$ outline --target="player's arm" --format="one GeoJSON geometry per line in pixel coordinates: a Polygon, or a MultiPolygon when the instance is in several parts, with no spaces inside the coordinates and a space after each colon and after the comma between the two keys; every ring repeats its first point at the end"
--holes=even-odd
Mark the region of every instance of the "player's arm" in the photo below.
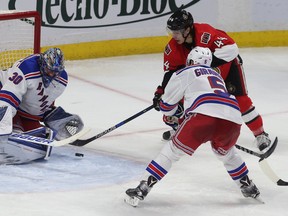
{"type": "Polygon", "coordinates": [[[177,77],[175,73],[174,74],[173,76],[172,76],[165,89],[165,92],[162,97],[160,101],[160,109],[163,114],[167,116],[172,116],[176,114],[179,110],[178,109],[178,105],[179,101],[183,98],[183,94],[184,94],[182,89],[181,80],[177,77]]]}
{"type": "Polygon", "coordinates": [[[154,108],[158,111],[160,110],[159,105],[159,104],[161,97],[164,93],[166,86],[174,72],[180,69],[185,67],[185,65],[181,59],[179,59],[179,55],[176,47],[173,53],[172,50],[170,47],[171,42],[166,46],[164,54],[164,65],[163,63],[164,74],[163,79],[161,85],[158,86],[154,94],[153,101],[154,108]]]}
{"type": "MultiPolygon", "coordinates": [[[[27,88],[27,85],[26,80],[22,72],[19,68],[15,67],[14,67],[6,71],[2,71],[0,72],[5,74],[2,76],[4,80],[1,82],[5,85],[0,89],[0,107],[5,107],[5,106],[9,107],[9,110],[11,110],[11,117],[12,119],[15,115],[22,100],[23,96],[26,92],[27,88]]],[[[11,125],[11,129],[12,131],[12,127],[11,125]]]]}
{"type": "Polygon", "coordinates": [[[213,54],[213,58],[212,60],[211,67],[217,67],[224,64],[229,62],[236,58],[238,56],[239,52],[238,46],[234,43],[233,45],[229,45],[223,46],[220,48],[216,48],[213,54]]]}
{"type": "Polygon", "coordinates": [[[173,70],[165,72],[165,75],[164,73],[162,84],[157,87],[154,93],[153,102],[154,108],[158,111],[160,111],[159,104],[161,98],[164,93],[164,90],[171,77],[175,71],[176,70],[173,70]]]}
{"type": "Polygon", "coordinates": [[[214,50],[213,55],[212,64],[211,62],[211,67],[217,67],[231,61],[236,58],[239,54],[239,49],[237,45],[231,37],[224,32],[220,30],[214,29],[214,32],[212,32],[213,37],[212,35],[213,40],[208,43],[212,44],[209,46],[213,48],[210,50],[214,50]]]}

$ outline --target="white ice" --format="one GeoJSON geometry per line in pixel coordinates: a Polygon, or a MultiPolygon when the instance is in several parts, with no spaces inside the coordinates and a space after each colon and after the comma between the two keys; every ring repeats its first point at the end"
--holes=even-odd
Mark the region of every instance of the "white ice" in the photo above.
{"type": "MultiPolygon", "coordinates": [[[[157,155],[164,143],[161,139],[162,133],[170,128],[162,124],[162,114],[152,110],[83,147],[68,146],[55,148],[49,161],[41,161],[19,166],[0,166],[0,216],[115,216],[140,215],[151,216],[158,215],[237,216],[255,216],[288,215],[288,187],[276,185],[265,176],[259,167],[257,157],[239,151],[250,170],[250,176],[260,189],[265,205],[243,197],[235,183],[231,180],[221,162],[216,159],[208,144],[202,145],[192,157],[186,156],[174,165],[166,177],[156,185],[144,201],[136,208],[129,206],[123,202],[126,189],[137,186],[147,164],[157,155]],[[83,153],[85,157],[75,157],[76,152],[83,153]]],[[[95,135],[115,125],[150,105],[154,91],[162,79],[162,54],[152,54],[79,61],[67,61],[66,68],[70,75],[69,86],[57,103],[70,112],[79,114],[87,126],[94,128],[95,135]]],[[[287,131],[288,113],[288,71],[287,67],[288,47],[278,48],[248,48],[240,50],[243,59],[249,93],[258,111],[263,115],[265,130],[272,136],[278,136],[279,140],[278,146],[268,161],[276,173],[284,180],[288,180],[288,135],[287,131]]],[[[238,144],[256,151],[251,133],[244,124],[238,144]]]]}

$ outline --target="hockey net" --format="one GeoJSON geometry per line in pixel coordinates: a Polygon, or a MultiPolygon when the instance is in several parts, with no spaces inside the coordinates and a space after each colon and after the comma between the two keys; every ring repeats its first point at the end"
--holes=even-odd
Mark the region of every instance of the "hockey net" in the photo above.
{"type": "Polygon", "coordinates": [[[0,70],[4,70],[12,66],[14,62],[27,56],[36,53],[40,53],[40,39],[41,19],[39,13],[36,11],[0,11],[0,70]]]}

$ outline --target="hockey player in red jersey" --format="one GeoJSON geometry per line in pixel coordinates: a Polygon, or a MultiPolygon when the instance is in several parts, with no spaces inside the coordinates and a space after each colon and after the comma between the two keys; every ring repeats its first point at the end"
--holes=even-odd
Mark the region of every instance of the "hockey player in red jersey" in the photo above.
{"type": "MultiPolygon", "coordinates": [[[[156,90],[153,100],[155,109],[159,111],[158,103],[172,74],[177,70],[184,67],[187,56],[191,49],[196,46],[207,47],[212,51],[213,55],[211,66],[219,72],[225,81],[226,87],[229,92],[235,96],[239,104],[243,119],[245,123],[252,132],[256,139],[257,146],[261,151],[265,149],[270,145],[271,141],[267,133],[264,131],[262,118],[255,108],[251,99],[248,95],[244,73],[242,65],[243,63],[239,54],[239,50],[234,40],[222,30],[216,29],[208,24],[200,23],[195,23],[191,14],[184,10],[179,10],[170,16],[167,22],[167,31],[171,34],[172,38],[166,46],[164,53],[164,77],[161,85],[156,90]]],[[[169,140],[175,131],[177,124],[174,123],[174,118],[163,116],[163,121],[174,129],[163,134],[163,139],[169,140]]]]}
{"type": "Polygon", "coordinates": [[[182,156],[187,154],[192,156],[199,146],[209,141],[214,152],[217,157],[223,164],[231,178],[239,187],[244,197],[251,197],[257,199],[260,193],[257,187],[248,177],[248,169],[243,160],[237,153],[235,149],[235,144],[239,136],[242,122],[241,113],[236,99],[233,95],[229,94],[225,86],[223,78],[214,70],[210,66],[212,59],[212,54],[209,48],[195,47],[189,54],[187,60],[187,67],[179,70],[173,74],[168,82],[163,95],[160,101],[159,108],[164,115],[173,116],[177,111],[178,101],[184,97],[184,107],[185,117],[173,136],[171,140],[164,145],[157,157],[148,164],[146,171],[139,185],[135,188],[131,188],[126,191],[126,196],[125,201],[132,206],[137,206],[140,200],[144,200],[154,185],[167,175],[174,162],[178,161],[182,156]]]}

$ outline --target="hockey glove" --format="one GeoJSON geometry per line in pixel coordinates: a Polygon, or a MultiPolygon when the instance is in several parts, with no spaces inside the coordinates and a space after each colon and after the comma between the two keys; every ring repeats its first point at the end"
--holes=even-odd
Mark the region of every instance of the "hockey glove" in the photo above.
{"type": "Polygon", "coordinates": [[[160,105],[159,105],[161,97],[164,93],[164,88],[163,90],[162,86],[159,85],[156,90],[154,94],[153,102],[154,108],[155,110],[160,111],[160,105]]]}
{"type": "Polygon", "coordinates": [[[163,115],[163,120],[165,124],[171,127],[175,130],[177,129],[178,125],[178,118],[174,116],[169,116],[163,115]]]}
{"type": "Polygon", "coordinates": [[[61,107],[57,107],[46,115],[44,118],[44,124],[51,129],[57,133],[55,137],[56,140],[62,140],[74,135],[83,129],[84,125],[83,121],[82,120],[79,116],[75,114],[71,114],[67,112],[61,107]]]}
{"type": "Polygon", "coordinates": [[[183,116],[184,109],[183,104],[184,103],[180,102],[179,101],[177,110],[173,116],[169,116],[163,115],[163,119],[164,123],[171,127],[175,130],[179,127],[177,126],[183,122],[182,114],[183,116]]]}

